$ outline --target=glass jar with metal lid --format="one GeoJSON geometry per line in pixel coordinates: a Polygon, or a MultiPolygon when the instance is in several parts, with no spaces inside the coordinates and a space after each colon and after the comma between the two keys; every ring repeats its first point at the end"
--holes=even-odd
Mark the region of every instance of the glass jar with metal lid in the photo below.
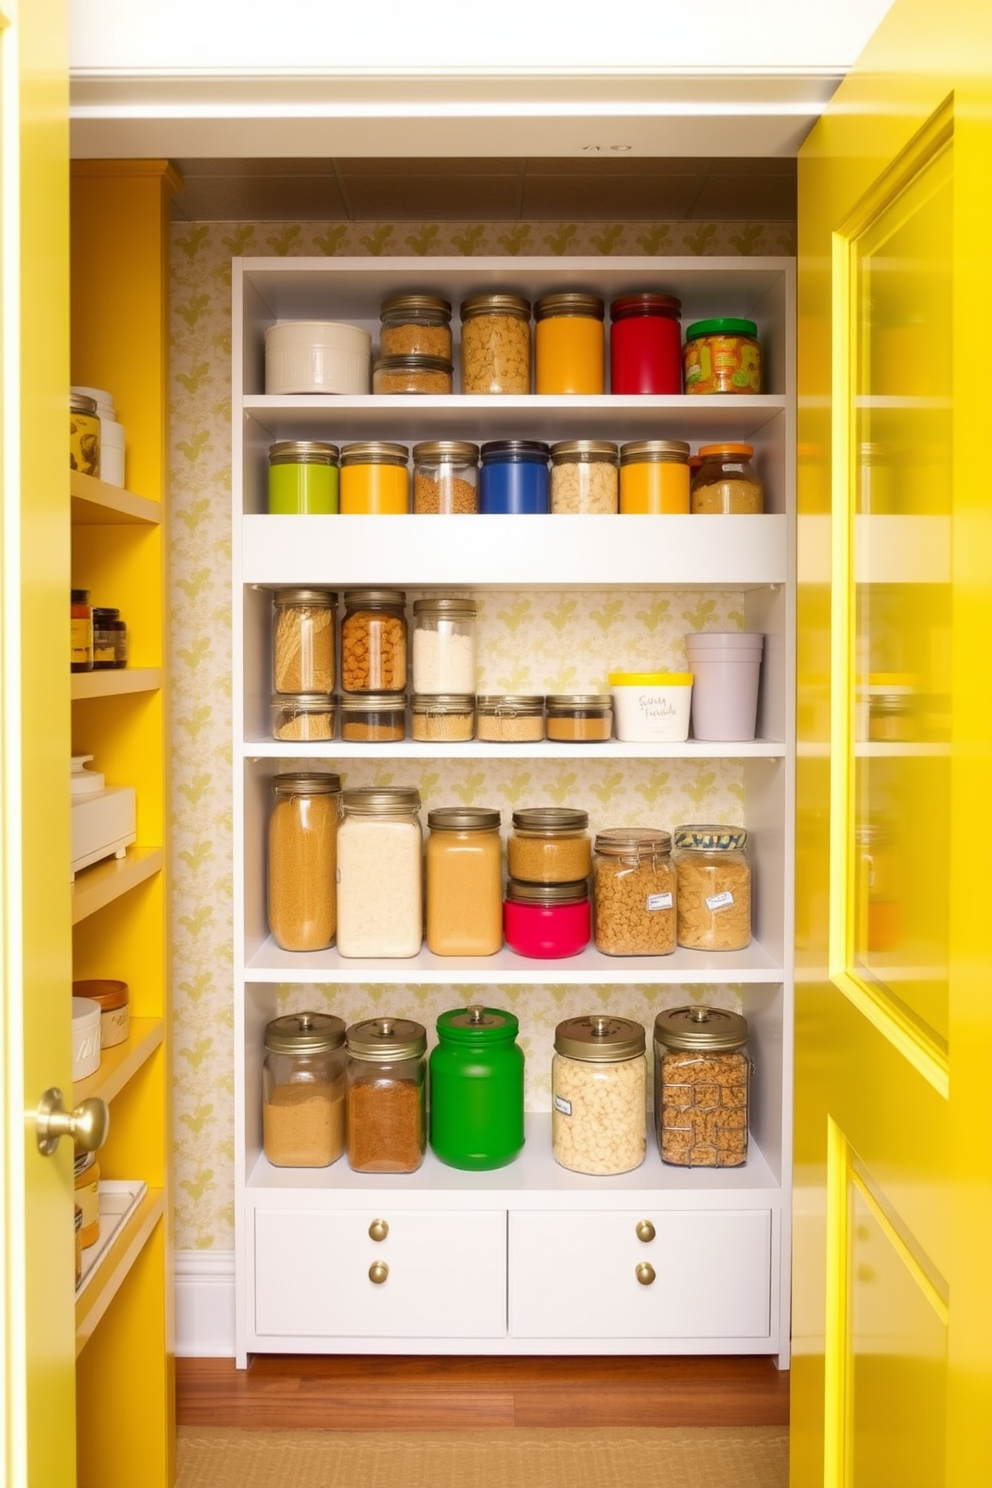
{"type": "Polygon", "coordinates": [[[541,296],[534,304],[535,393],[552,395],[603,394],[605,385],[605,354],[604,301],[600,296],[585,292],[559,292],[541,296]]]}
{"type": "Polygon", "coordinates": [[[410,501],[409,453],[406,445],[381,441],[363,441],[342,446],[340,460],[340,512],[346,515],[399,515],[408,513],[410,501]]]}
{"type": "Polygon", "coordinates": [[[478,511],[478,477],[479,445],[466,441],[449,440],[420,442],[413,446],[412,454],[414,467],[413,488],[413,509],[416,514],[470,514],[478,511]]]}
{"type": "Polygon", "coordinates": [[[746,848],[747,834],[744,829],[732,826],[704,824],[679,826],[674,833],[674,859],[677,876],[677,940],[680,947],[708,950],[737,950],[745,948],[751,940],[751,868],[746,848]]]}
{"type": "Polygon", "coordinates": [[[413,687],[418,694],[474,694],[476,677],[476,603],[463,597],[418,598],[414,603],[413,664],[413,687]]]}
{"type": "Polygon", "coordinates": [[[324,589],[310,588],[276,589],[273,596],[273,682],[276,693],[295,694],[331,694],[335,685],[335,617],[338,594],[324,589]]]}
{"type": "Polygon", "coordinates": [[[647,1082],[646,1035],[642,1024],[606,1014],[570,1018],[557,1025],[552,1063],[552,1149],[555,1160],[568,1170],[593,1175],[619,1174],[639,1167],[646,1156],[647,1108],[647,1082]]]}
{"type": "Polygon", "coordinates": [[[440,1161],[459,1169],[482,1172],[507,1165],[520,1153],[524,1144],[524,1055],[517,1041],[518,1018],[512,1013],[476,1004],[442,1013],[436,1021],[437,1042],[429,1059],[431,1096],[429,1122],[429,1142],[440,1161]]]}
{"type": "Polygon", "coordinates": [[[522,956],[540,959],[556,959],[576,955],[589,945],[591,920],[587,879],[571,883],[535,883],[509,878],[506,887],[504,905],[504,939],[509,948],[522,956]]]}
{"type": "Polygon", "coordinates": [[[674,296],[652,292],[639,292],[615,298],[610,305],[610,391],[615,395],[680,394],[682,390],[682,363],[680,322],[681,302],[674,296]]]}
{"type": "Polygon", "coordinates": [[[629,442],[620,446],[620,514],[686,514],[690,511],[689,470],[689,444],[682,441],[649,439],[629,442]]]}
{"type": "Polygon", "coordinates": [[[546,514],[549,510],[549,445],[540,441],[507,439],[485,442],[480,449],[479,509],[482,514],[546,514]]]}
{"type": "Polygon", "coordinates": [[[671,835],[668,831],[631,827],[600,832],[595,836],[593,869],[594,941],[598,950],[611,955],[664,955],[674,952],[676,943],[677,874],[671,860],[671,835]]]}
{"type": "Polygon", "coordinates": [[[613,707],[611,694],[579,694],[559,695],[551,694],[546,697],[546,735],[549,740],[560,742],[607,741],[613,736],[613,707]]]}
{"type": "Polygon", "coordinates": [[[341,627],[341,686],[344,693],[403,693],[407,684],[407,627],[405,615],[406,594],[400,590],[370,588],[344,591],[345,612],[341,627]]]}
{"type": "Polygon", "coordinates": [[[335,695],[319,693],[276,694],[271,697],[271,732],[273,738],[290,741],[325,741],[334,739],[337,701],[335,695]]]}
{"type": "Polygon", "coordinates": [[[764,492],[751,463],[754,452],[753,445],[742,443],[720,443],[701,446],[698,451],[701,463],[692,476],[690,490],[690,505],[692,513],[713,514],[758,514],[764,511],[764,492]]]}
{"type": "Polygon", "coordinates": [[[903,856],[898,847],[897,835],[891,822],[876,818],[856,822],[854,829],[856,860],[855,953],[861,955],[895,950],[902,937],[905,913],[901,880],[903,856]]]}
{"type": "Polygon", "coordinates": [[[418,742],[465,742],[473,739],[475,718],[475,696],[470,694],[415,694],[410,697],[411,737],[418,742]]]}
{"type": "Polygon", "coordinates": [[[744,1165],[747,1157],[749,1088],[753,1066],[747,1051],[748,1026],[745,1017],[732,1011],[697,1004],[664,1010],[657,1015],[654,1028],[654,1119],[660,1154],[664,1162],[681,1166],[732,1167],[744,1165]]]}
{"type": "Polygon", "coordinates": [[[452,362],[447,359],[423,355],[380,356],[373,364],[372,386],[374,394],[449,394],[452,390],[452,362]]]}
{"type": "Polygon", "coordinates": [[[476,697],[476,737],[480,740],[494,742],[534,742],[544,739],[544,697],[539,695],[495,694],[481,694],[476,697]]]}
{"type": "Polygon", "coordinates": [[[70,469],[94,477],[100,477],[100,423],[97,400],[79,393],[70,393],[69,435],[70,447],[70,469]]]}
{"type": "Polygon", "coordinates": [[[338,838],[338,949],[341,956],[379,958],[412,957],[421,950],[423,930],[422,864],[423,844],[419,813],[421,803],[419,791],[415,787],[385,786],[348,789],[341,794],[341,822],[338,838]]]}
{"type": "Polygon", "coordinates": [[[531,389],[531,306],[528,300],[512,293],[487,293],[468,297],[461,303],[461,390],[469,394],[529,394],[531,389]]]}
{"type": "Polygon", "coordinates": [[[367,693],[342,696],[338,701],[342,740],[346,742],[373,743],[390,743],[402,741],[406,736],[406,698],[401,693],[367,693]]]}
{"type": "Polygon", "coordinates": [[[732,317],[719,317],[691,323],[686,329],[683,353],[683,370],[686,394],[759,394],[762,390],[762,363],[756,323],[748,319],[732,317]]]}
{"type": "Polygon", "coordinates": [[[507,861],[509,876],[532,883],[552,883],[573,882],[588,876],[591,869],[591,851],[587,811],[555,807],[540,807],[514,811],[512,815],[512,830],[507,842],[507,861]]]}
{"type": "Polygon", "coordinates": [[[275,943],[285,951],[310,951],[324,949],[334,942],[337,919],[336,872],[340,778],[336,773],[312,771],[277,774],[271,780],[273,803],[268,825],[267,890],[268,924],[275,943]]]}
{"type": "Polygon", "coordinates": [[[353,1171],[372,1173],[410,1173],[421,1166],[426,1148],[427,1128],[426,1095],[426,1030],[420,1023],[404,1018],[378,1017],[351,1025],[346,1031],[347,1066],[347,1158],[353,1171]]]}
{"type": "Polygon", "coordinates": [[[74,1200],[82,1211],[81,1248],[87,1249],[99,1241],[101,1224],[99,1202],[99,1186],[101,1171],[95,1152],[77,1150],[74,1159],[74,1200]]]}
{"type": "Polygon", "coordinates": [[[439,358],[450,362],[452,358],[451,305],[447,299],[429,294],[401,293],[383,299],[380,309],[380,353],[383,357],[417,355],[439,358]]]}
{"type": "Polygon", "coordinates": [[[268,513],[273,514],[337,514],[339,492],[338,447],[331,443],[313,440],[287,440],[274,443],[269,447],[268,489],[268,513]]]}
{"type": "Polygon", "coordinates": [[[92,607],[94,670],[108,670],[117,668],[117,632],[115,623],[120,619],[120,608],[100,607],[92,607]]]}
{"type": "Polygon", "coordinates": [[[436,955],[490,956],[502,948],[502,856],[499,810],[473,807],[441,807],[428,812],[428,836],[426,854],[426,938],[428,949],[436,955]]]}
{"type": "Polygon", "coordinates": [[[619,496],[618,451],[616,444],[608,441],[581,439],[556,442],[550,448],[550,503],[552,514],[613,514],[617,513],[619,496]]]}
{"type": "Polygon", "coordinates": [[[262,1113],[263,1147],[267,1160],[275,1166],[300,1167],[324,1167],[340,1158],[345,1146],[345,1023],[339,1016],[306,1011],[279,1016],[266,1024],[264,1061],[262,1071],[262,1113]]]}

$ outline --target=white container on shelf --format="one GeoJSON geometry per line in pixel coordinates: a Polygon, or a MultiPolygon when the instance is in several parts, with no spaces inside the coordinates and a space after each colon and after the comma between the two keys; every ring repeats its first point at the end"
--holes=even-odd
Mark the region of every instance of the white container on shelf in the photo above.
{"type": "Polygon", "coordinates": [[[329,394],[365,394],[370,391],[371,371],[371,334],[360,327],[346,323],[302,320],[278,322],[267,329],[265,335],[265,391],[267,395],[320,393],[329,394]]]}
{"type": "Polygon", "coordinates": [[[101,414],[100,419],[101,443],[101,480],[121,488],[125,486],[125,427],[114,419],[106,418],[101,414]]]}
{"type": "Polygon", "coordinates": [[[621,742],[681,742],[688,738],[693,677],[690,673],[642,673],[612,672],[609,679],[613,698],[616,735],[621,742]]]}
{"type": "Polygon", "coordinates": [[[691,706],[691,725],[694,738],[707,741],[746,741],[755,737],[760,669],[764,639],[762,634],[739,632],[686,634],[685,639],[688,661],[694,676],[691,706]]]}
{"type": "Polygon", "coordinates": [[[74,1081],[87,1077],[99,1068],[101,1061],[101,1007],[94,999],[73,996],[72,1001],[72,1042],[73,1056],[72,1077],[74,1081]]]}

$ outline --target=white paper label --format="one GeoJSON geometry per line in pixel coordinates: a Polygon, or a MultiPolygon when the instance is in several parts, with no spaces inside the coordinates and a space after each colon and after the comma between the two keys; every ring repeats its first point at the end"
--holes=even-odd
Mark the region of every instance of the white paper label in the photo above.
{"type": "Polygon", "coordinates": [[[572,1114],[572,1103],[556,1094],[554,1096],[554,1106],[556,1111],[561,1114],[569,1116],[572,1114]]]}
{"type": "Polygon", "coordinates": [[[673,902],[673,895],[669,892],[646,896],[646,908],[649,912],[672,908],[673,902]]]}
{"type": "Polygon", "coordinates": [[[729,907],[734,903],[734,899],[733,895],[729,890],[706,898],[705,902],[709,910],[713,912],[729,907]]]}

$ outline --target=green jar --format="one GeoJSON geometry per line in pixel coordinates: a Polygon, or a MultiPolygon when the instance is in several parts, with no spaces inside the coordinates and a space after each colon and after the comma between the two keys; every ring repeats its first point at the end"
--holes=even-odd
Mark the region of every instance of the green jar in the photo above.
{"type": "Polygon", "coordinates": [[[268,513],[286,515],[337,514],[339,505],[339,448],[323,441],[288,440],[274,443],[269,450],[268,493],[268,513]]]}
{"type": "Polygon", "coordinates": [[[511,1013],[474,1004],[440,1014],[436,1025],[438,1040],[429,1059],[430,1089],[429,1142],[434,1153],[444,1164],[467,1171],[495,1169],[512,1162],[524,1145],[524,1055],[516,1041],[519,1020],[511,1013]]]}

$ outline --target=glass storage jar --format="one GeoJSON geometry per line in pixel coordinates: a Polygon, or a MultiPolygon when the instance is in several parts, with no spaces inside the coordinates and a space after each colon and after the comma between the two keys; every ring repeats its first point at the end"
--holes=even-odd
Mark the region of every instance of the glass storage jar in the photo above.
{"type": "Polygon", "coordinates": [[[94,637],[92,608],[90,602],[90,590],[72,589],[70,604],[70,646],[71,672],[93,671],[94,667],[94,637]]]}
{"type": "Polygon", "coordinates": [[[116,633],[114,623],[119,617],[120,609],[101,607],[94,607],[92,611],[93,629],[93,670],[105,670],[114,669],[117,665],[117,656],[116,633]]]}
{"type": "Polygon", "coordinates": [[[456,597],[419,598],[414,602],[413,661],[413,687],[418,694],[474,694],[476,677],[476,605],[471,599],[456,597]]]}
{"type": "Polygon", "coordinates": [[[345,1137],[345,1023],[339,1016],[306,1011],[283,1015],[270,1021],[265,1028],[265,1054],[262,1071],[262,1121],[264,1154],[272,1165],[286,1167],[321,1167],[329,1165],[343,1154],[345,1137]]]}
{"type": "Polygon", "coordinates": [[[856,875],[855,951],[859,954],[883,952],[895,950],[902,937],[904,912],[901,876],[902,854],[898,851],[895,831],[889,822],[873,819],[855,823],[856,875]]]}
{"type": "Polygon", "coordinates": [[[423,927],[422,862],[423,844],[419,814],[421,802],[417,788],[396,786],[350,788],[341,794],[341,823],[338,838],[337,873],[338,922],[337,945],[341,956],[379,958],[412,957],[421,950],[423,927]]]}
{"type": "Polygon", "coordinates": [[[436,1156],[447,1165],[463,1170],[482,1171],[495,1169],[513,1162],[524,1146],[524,1055],[517,1041],[518,1019],[512,1013],[476,1004],[442,1013],[436,1021],[437,1042],[429,1058],[430,1090],[429,1143],[436,1156]]]}
{"type": "Polygon", "coordinates": [[[517,440],[497,440],[483,443],[480,450],[479,509],[482,514],[545,514],[550,510],[549,445],[539,441],[517,440]]]}
{"type": "Polygon", "coordinates": [[[539,959],[557,959],[578,954],[589,945],[591,922],[588,883],[585,879],[572,883],[533,883],[510,878],[507,883],[504,904],[504,941],[510,949],[523,956],[539,959]]]}
{"type": "Polygon", "coordinates": [[[604,300],[597,295],[584,292],[560,292],[542,296],[534,304],[535,331],[534,336],[535,393],[554,395],[585,394],[602,395],[605,384],[605,353],[604,300]]]}
{"type": "Polygon", "coordinates": [[[407,683],[407,650],[408,642],[404,591],[370,588],[345,591],[343,598],[345,612],[341,627],[341,686],[344,693],[404,693],[407,683]]]}
{"type": "Polygon", "coordinates": [[[377,743],[399,742],[406,737],[406,700],[403,694],[391,693],[369,693],[358,695],[344,695],[338,701],[341,738],[343,742],[377,743]]]}
{"type": "Polygon", "coordinates": [[[337,594],[328,590],[313,588],[276,589],[273,598],[273,661],[274,689],[278,694],[331,694],[335,685],[335,618],[337,594]]]}
{"type": "Polygon", "coordinates": [[[337,912],[336,873],[340,776],[329,772],[289,772],[271,777],[273,803],[268,826],[267,885],[268,924],[274,941],[282,950],[310,951],[328,948],[335,939],[337,912]]]}
{"type": "Polygon", "coordinates": [[[354,1171],[372,1173],[411,1173],[421,1166],[426,1148],[426,1031],[420,1023],[402,1018],[378,1017],[354,1024],[347,1029],[347,1158],[354,1171]]]}
{"type": "Polygon", "coordinates": [[[679,946],[707,950],[737,950],[745,948],[751,941],[751,868],[746,848],[747,834],[744,829],[731,826],[705,824],[680,826],[675,830],[673,856],[677,877],[677,941],[679,946]]]}
{"type": "Polygon", "coordinates": [[[426,943],[431,953],[444,956],[490,956],[502,948],[502,854],[499,810],[474,807],[444,807],[429,811],[426,857],[426,943]]]}
{"type": "Polygon", "coordinates": [[[336,696],[320,693],[277,694],[271,697],[271,732],[273,738],[290,741],[326,741],[335,738],[336,696]]]}
{"type": "Polygon", "coordinates": [[[483,694],[476,697],[476,737],[480,740],[492,742],[534,742],[544,739],[544,696],[507,694],[503,695],[483,694]]]}
{"type": "Polygon", "coordinates": [[[374,394],[449,394],[452,390],[452,363],[447,359],[423,355],[396,355],[378,357],[373,366],[372,388],[374,394]]]}
{"type": "Polygon", "coordinates": [[[378,441],[363,441],[342,446],[340,460],[340,512],[346,515],[399,515],[409,513],[410,499],[409,452],[404,444],[378,441]]]}
{"type": "Polygon", "coordinates": [[[81,1247],[86,1250],[99,1241],[100,1231],[99,1187],[101,1171],[95,1152],[77,1151],[74,1160],[74,1202],[82,1210],[81,1247]]]}
{"type": "Polygon", "coordinates": [[[385,298],[380,305],[380,354],[385,357],[415,355],[423,355],[452,361],[451,304],[447,299],[428,294],[401,293],[385,298]]]}
{"type": "Polygon", "coordinates": [[[612,301],[610,308],[610,389],[612,394],[680,394],[682,390],[682,361],[680,324],[681,304],[677,297],[653,292],[641,292],[618,297],[612,301]]]}
{"type": "Polygon", "coordinates": [[[471,296],[461,303],[461,391],[467,394],[529,394],[531,389],[531,306],[528,300],[514,294],[496,293],[471,296]]]}
{"type": "Polygon", "coordinates": [[[465,742],[473,739],[475,716],[475,699],[473,695],[444,694],[434,695],[413,694],[410,699],[411,737],[418,742],[465,742]]]}
{"type": "Polygon", "coordinates": [[[269,448],[267,504],[269,514],[305,515],[337,513],[339,493],[338,446],[327,442],[306,440],[289,440],[274,442],[269,448]]]}
{"type": "Polygon", "coordinates": [[[761,351],[757,336],[757,324],[751,320],[732,317],[719,317],[690,324],[686,329],[683,353],[683,371],[686,394],[761,394],[761,351]]]}
{"type": "Polygon", "coordinates": [[[598,950],[611,955],[664,955],[674,952],[676,943],[676,872],[671,859],[671,833],[647,828],[620,828],[598,833],[594,841],[593,882],[594,942],[598,950]]]}
{"type": "Polygon", "coordinates": [[[612,737],[613,725],[612,695],[608,694],[582,694],[552,695],[546,697],[546,735],[549,740],[572,742],[607,741],[612,737]]]}
{"type": "Polygon", "coordinates": [[[552,513],[615,514],[618,509],[619,494],[618,451],[616,444],[606,441],[582,439],[557,442],[550,447],[550,504],[552,513]]]}
{"type": "Polygon", "coordinates": [[[467,441],[428,441],[414,444],[412,454],[414,467],[413,488],[413,509],[416,514],[470,514],[478,511],[478,474],[479,446],[467,441]]]}
{"type": "Polygon", "coordinates": [[[640,440],[623,444],[620,448],[620,467],[619,496],[621,514],[687,514],[690,509],[688,443],[670,440],[640,440]]]}
{"type": "Polygon", "coordinates": [[[594,1015],[570,1018],[557,1025],[552,1063],[552,1147],[554,1159],[567,1170],[593,1175],[611,1175],[630,1171],[641,1165],[646,1155],[647,1109],[647,1084],[646,1033],[641,1024],[614,1016],[594,1015]]]}
{"type": "Polygon", "coordinates": [[[541,807],[517,810],[512,813],[512,830],[507,841],[507,859],[508,873],[512,878],[533,883],[551,883],[574,882],[589,875],[591,868],[591,852],[587,812],[569,808],[541,807]]]}
{"type": "Polygon", "coordinates": [[[692,513],[713,514],[762,514],[764,507],[764,492],[751,463],[754,451],[749,443],[720,443],[701,446],[698,451],[700,463],[691,480],[690,503],[692,513]]]}
{"type": "Polygon", "coordinates": [[[731,1167],[744,1165],[747,1156],[749,1083],[753,1067],[746,1049],[748,1030],[746,1018],[732,1011],[698,1005],[666,1009],[656,1016],[654,1031],[654,1119],[661,1160],[678,1166],[731,1167]]]}

